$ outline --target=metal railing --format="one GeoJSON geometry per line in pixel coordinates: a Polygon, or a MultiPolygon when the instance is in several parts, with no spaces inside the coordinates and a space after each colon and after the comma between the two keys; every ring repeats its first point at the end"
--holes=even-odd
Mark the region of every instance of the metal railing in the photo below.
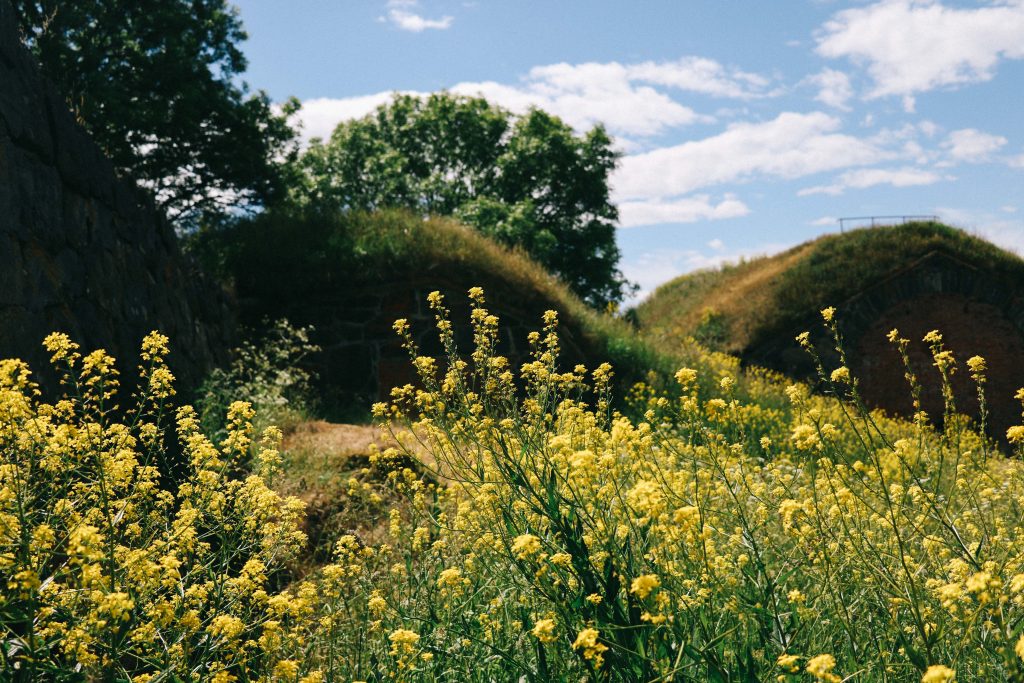
{"type": "Polygon", "coordinates": [[[841,233],[844,231],[847,223],[860,222],[865,222],[870,221],[869,226],[883,225],[904,224],[910,222],[926,221],[935,222],[939,222],[939,216],[935,215],[894,215],[890,216],[872,216],[852,217],[838,218],[841,233]]]}

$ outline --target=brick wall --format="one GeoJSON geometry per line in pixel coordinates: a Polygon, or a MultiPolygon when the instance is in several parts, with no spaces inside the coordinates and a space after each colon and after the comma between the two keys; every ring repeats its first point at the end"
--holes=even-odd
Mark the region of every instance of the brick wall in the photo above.
{"type": "MultiPolygon", "coordinates": [[[[1021,423],[1021,405],[1012,396],[1024,383],[1024,283],[1008,281],[943,253],[933,252],[867,289],[850,293],[845,300],[835,302],[853,372],[861,378],[863,395],[869,404],[896,414],[910,415],[912,402],[901,359],[886,337],[891,328],[899,328],[901,336],[911,340],[909,349],[912,367],[923,385],[922,406],[934,418],[941,419],[943,407],[939,378],[923,336],[934,328],[939,330],[961,366],[953,382],[958,411],[977,416],[976,390],[964,363],[973,354],[985,357],[989,367],[987,389],[992,435],[1003,436],[1008,426],[1021,423]]],[[[801,328],[778,333],[769,341],[746,350],[743,355],[746,362],[764,365],[798,377],[813,377],[814,368],[792,338],[801,331],[809,330],[829,369],[839,364],[830,339],[823,332],[819,313],[810,311],[801,328]]]]}

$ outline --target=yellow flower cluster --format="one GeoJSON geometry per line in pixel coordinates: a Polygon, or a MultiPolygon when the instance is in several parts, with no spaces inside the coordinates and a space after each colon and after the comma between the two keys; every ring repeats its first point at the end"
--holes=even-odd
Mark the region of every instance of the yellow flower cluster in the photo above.
{"type": "MultiPolygon", "coordinates": [[[[845,355],[837,369],[820,371],[836,387],[834,397],[817,395],[801,384],[782,391],[776,378],[721,365],[711,378],[685,367],[674,377],[682,394],[669,395],[641,386],[629,398],[641,407],[637,420],[616,412],[582,368],[558,369],[557,316],[546,315],[544,330],[530,337],[534,355],[513,383],[506,360],[495,356],[496,324],[478,290],[472,293],[475,351],[464,357],[455,347],[442,296],[432,296],[447,369],[433,384],[401,388],[380,415],[405,426],[432,460],[416,475],[403,464],[388,479],[408,500],[391,517],[389,548],[400,558],[386,569],[401,585],[373,584],[397,610],[385,617],[385,628],[403,628],[410,618],[433,627],[417,632],[446,654],[440,660],[474,678],[488,675],[467,663],[482,660],[490,647],[504,648],[503,665],[530,678],[617,680],[625,671],[642,680],[701,679],[714,669],[722,677],[839,682],[843,671],[856,671],[867,680],[950,681],[958,668],[995,679],[1024,675],[1015,627],[1024,612],[1024,520],[1014,512],[1024,494],[1024,465],[1000,452],[964,418],[948,418],[943,429],[933,428],[925,417],[906,422],[864,412],[845,355]],[[445,596],[467,580],[472,586],[452,609],[445,596]]],[[[936,332],[927,337],[942,383],[957,367],[936,332]]],[[[841,349],[836,310],[824,309],[822,316],[841,349]]],[[[967,365],[981,388],[985,361],[973,357],[967,365]]],[[[393,454],[376,462],[389,469],[404,461],[393,454]]],[[[909,343],[894,332],[893,340],[903,352],[909,343]]],[[[606,384],[609,368],[592,375],[606,384]]],[[[420,355],[406,336],[412,359],[420,355]]]]}
{"type": "Polygon", "coordinates": [[[5,588],[0,600],[0,638],[5,644],[4,671],[21,671],[26,680],[42,680],[63,671],[80,678],[187,679],[201,669],[213,680],[225,681],[282,671],[277,648],[261,648],[258,635],[266,628],[273,577],[306,541],[298,526],[303,513],[303,503],[277,495],[259,475],[239,478],[230,475],[242,458],[275,448],[279,433],[270,432],[259,449],[252,444],[252,411],[247,404],[232,405],[227,438],[219,449],[200,432],[195,412],[186,406],[177,412],[176,425],[168,424],[167,401],[174,395],[173,378],[166,365],[168,338],[153,332],[142,341],[141,400],[131,411],[116,408],[118,376],[114,359],[100,350],[83,356],[67,335],[51,334],[44,343],[62,377],[66,395],[52,403],[43,403],[26,367],[18,361],[0,361],[0,581],[5,588]],[[180,462],[162,444],[176,432],[180,447],[180,462]]]}
{"type": "MultiPolygon", "coordinates": [[[[865,411],[844,354],[836,371],[819,368],[827,396],[763,373],[743,372],[723,357],[696,358],[678,373],[672,394],[644,384],[629,394],[630,417],[610,397],[611,368],[559,367],[558,317],[551,313],[530,340],[532,357],[516,372],[498,354],[498,323],[477,288],[470,292],[474,349],[460,353],[442,296],[431,294],[443,356],[424,361],[405,320],[395,325],[420,376],[374,410],[398,444],[371,456],[372,479],[359,479],[348,490],[388,503],[378,523],[335,536],[333,562],[285,583],[279,570],[298,544],[301,506],[271,491],[261,471],[287,467],[274,440],[252,434],[253,414],[244,403],[230,407],[227,438],[215,446],[200,432],[194,411],[179,409],[176,422],[186,476],[173,488],[151,462],[165,427],[154,418],[117,422],[105,413],[111,365],[98,356],[85,361],[71,342],[56,336],[47,346],[60,365],[93,381],[78,403],[37,404],[22,364],[0,364],[0,439],[6,455],[0,470],[0,570],[5,587],[0,615],[33,613],[33,620],[5,623],[7,640],[30,632],[32,658],[66,669],[76,662],[91,676],[130,664],[129,675],[202,675],[212,680],[716,680],[839,681],[848,675],[870,680],[953,682],[958,672],[978,680],[1024,680],[1024,516],[1024,461],[1003,455],[992,441],[952,409],[938,429],[923,414],[908,422],[865,411]],[[246,452],[255,474],[240,465],[246,452]]],[[[957,363],[935,332],[928,337],[938,381],[947,384],[957,363]]],[[[824,309],[826,325],[841,349],[836,311],[824,309]]],[[[966,363],[982,390],[983,360],[966,363]]],[[[898,352],[906,355],[909,342],[893,333],[898,352]]],[[[149,363],[163,354],[155,340],[149,363]]]]}

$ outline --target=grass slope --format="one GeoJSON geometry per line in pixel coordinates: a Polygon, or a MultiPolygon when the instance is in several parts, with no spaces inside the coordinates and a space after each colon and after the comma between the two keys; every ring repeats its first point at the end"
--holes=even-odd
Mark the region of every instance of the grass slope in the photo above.
{"type": "Polygon", "coordinates": [[[666,349],[685,344],[689,337],[696,337],[727,353],[737,353],[805,320],[809,314],[840,301],[933,252],[944,253],[990,274],[996,279],[1024,282],[1024,260],[964,231],[942,224],[932,222],[869,228],[824,236],[771,257],[764,257],[682,276],[662,286],[634,310],[640,326],[647,336],[666,349]]]}
{"type": "MultiPolygon", "coordinates": [[[[559,311],[562,334],[575,340],[592,367],[606,361],[614,365],[623,389],[653,372],[660,377],[671,377],[681,362],[680,353],[663,354],[638,336],[626,320],[595,311],[570,292],[568,288],[522,252],[508,249],[454,220],[438,217],[423,219],[404,211],[326,215],[312,214],[269,213],[197,239],[193,248],[243,298],[259,299],[264,310],[287,309],[287,302],[326,290],[344,295],[346,291],[409,280],[425,283],[422,289],[445,288],[453,284],[484,287],[490,303],[500,308],[493,294],[499,291],[514,293],[518,308],[559,311]]],[[[396,311],[394,317],[403,317],[407,312],[396,311]]],[[[538,316],[536,329],[543,324],[538,316]]]]}

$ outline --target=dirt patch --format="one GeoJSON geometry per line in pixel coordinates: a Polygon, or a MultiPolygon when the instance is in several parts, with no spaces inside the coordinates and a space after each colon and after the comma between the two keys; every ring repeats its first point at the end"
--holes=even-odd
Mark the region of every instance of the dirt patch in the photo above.
{"type": "MultiPolygon", "coordinates": [[[[303,528],[309,539],[308,549],[297,570],[300,575],[332,560],[335,543],[342,535],[353,535],[363,543],[372,544],[385,541],[387,534],[387,511],[397,501],[384,484],[386,471],[371,465],[371,454],[399,445],[396,437],[376,426],[331,423],[324,421],[311,421],[300,425],[286,437],[282,447],[285,463],[275,488],[283,494],[295,496],[306,503],[306,517],[303,528]]],[[[390,461],[389,467],[408,467],[425,480],[432,480],[428,471],[434,462],[428,451],[413,441],[406,449],[416,457],[390,461]]],[[[406,431],[398,433],[403,440],[412,435],[406,431]]]]}
{"type": "Polygon", "coordinates": [[[337,424],[318,420],[301,424],[287,437],[283,445],[284,451],[294,451],[300,449],[313,450],[335,458],[342,458],[361,455],[367,457],[373,445],[382,449],[394,444],[393,439],[387,438],[378,426],[343,424],[337,424]]]}

